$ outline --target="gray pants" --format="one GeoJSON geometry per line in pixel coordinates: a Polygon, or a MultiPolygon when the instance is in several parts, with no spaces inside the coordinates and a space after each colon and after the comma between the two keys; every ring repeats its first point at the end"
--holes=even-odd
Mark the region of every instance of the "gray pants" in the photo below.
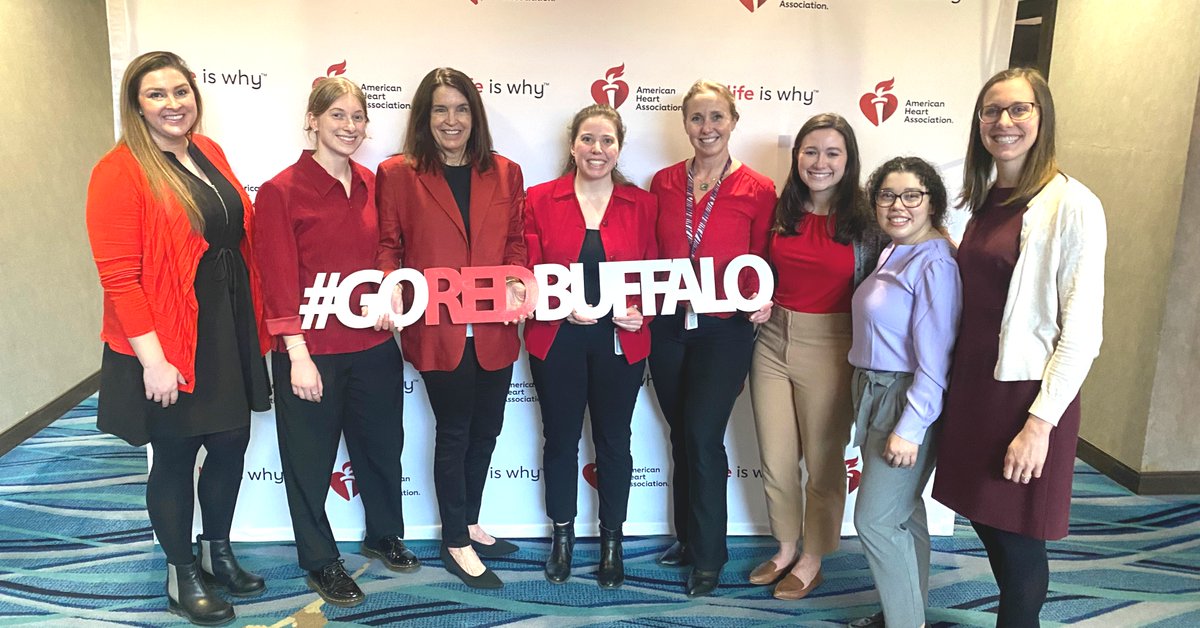
{"type": "Polygon", "coordinates": [[[904,407],[903,399],[912,377],[899,377],[890,382],[869,381],[856,370],[853,393],[856,411],[868,413],[866,433],[858,437],[863,464],[863,473],[857,496],[854,521],[866,557],[880,596],[885,620],[889,628],[911,628],[925,624],[930,554],[930,542],[925,509],[921,494],[931,475],[936,459],[936,422],[926,434],[913,468],[893,468],[883,458],[886,443],[904,407]]]}

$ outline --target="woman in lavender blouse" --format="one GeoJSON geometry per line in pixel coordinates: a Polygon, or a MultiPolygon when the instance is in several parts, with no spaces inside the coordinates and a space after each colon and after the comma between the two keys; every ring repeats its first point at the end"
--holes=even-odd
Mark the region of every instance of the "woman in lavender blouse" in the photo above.
{"type": "Polygon", "coordinates": [[[953,244],[941,233],[947,205],[944,183],[932,165],[916,157],[895,157],[871,174],[867,191],[874,204],[877,222],[893,242],[882,252],[876,270],[862,282],[852,298],[853,343],[848,359],[855,369],[851,392],[856,415],[855,444],[861,448],[864,469],[853,519],[880,595],[884,612],[854,622],[850,626],[884,626],[906,628],[924,625],[930,550],[925,510],[921,495],[934,466],[936,454],[931,432],[942,410],[961,308],[961,284],[953,244]]]}

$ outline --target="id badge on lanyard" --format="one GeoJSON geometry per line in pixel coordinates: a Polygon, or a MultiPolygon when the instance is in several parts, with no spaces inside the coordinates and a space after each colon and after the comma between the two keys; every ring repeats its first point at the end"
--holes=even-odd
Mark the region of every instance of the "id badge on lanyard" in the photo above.
{"type": "MultiPolygon", "coordinates": [[[[689,246],[689,259],[695,260],[701,242],[717,196],[724,179],[732,163],[731,156],[727,161],[716,183],[712,189],[704,210],[693,232],[694,208],[694,180],[692,168],[687,168],[687,192],[685,200],[685,237],[689,246]]],[[[698,316],[689,302],[686,307],[684,325],[684,330],[693,330],[698,328],[698,316]]]]}

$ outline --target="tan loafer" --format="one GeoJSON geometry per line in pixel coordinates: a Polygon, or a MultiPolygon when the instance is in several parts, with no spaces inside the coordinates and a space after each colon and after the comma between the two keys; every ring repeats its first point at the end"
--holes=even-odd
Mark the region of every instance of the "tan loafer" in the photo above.
{"type": "Polygon", "coordinates": [[[798,600],[802,599],[808,595],[818,586],[823,582],[823,575],[819,570],[815,577],[806,585],[795,575],[788,573],[774,588],[773,595],[776,599],[785,600],[798,600]]]}
{"type": "Polygon", "coordinates": [[[783,568],[777,568],[775,564],[772,560],[765,561],[756,567],[750,574],[748,578],[749,583],[753,585],[768,585],[773,584],[780,580],[786,573],[790,571],[797,561],[795,559],[783,568]]]}

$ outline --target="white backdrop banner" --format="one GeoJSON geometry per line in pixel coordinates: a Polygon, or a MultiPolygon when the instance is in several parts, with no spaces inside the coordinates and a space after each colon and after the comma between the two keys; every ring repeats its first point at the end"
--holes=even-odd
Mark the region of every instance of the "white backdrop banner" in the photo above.
{"type": "MultiPolygon", "coordinates": [[[[436,66],[454,66],[473,78],[484,99],[497,150],[522,165],[527,186],[556,178],[567,156],[566,127],[575,111],[595,101],[616,105],[629,128],[620,168],[635,182],[645,187],[655,171],[690,156],[679,106],[692,81],[706,77],[729,85],[742,117],[730,143],[733,155],[783,185],[795,133],[805,120],[819,112],[840,112],[856,129],[866,174],[889,157],[914,154],[940,165],[951,193],[957,193],[975,93],[986,78],[1007,65],[1017,0],[826,0],[366,0],[335,5],[300,0],[206,0],[202,8],[147,0],[108,0],[114,99],[126,64],[139,53],[165,48],[183,56],[196,74],[205,102],[204,132],[220,143],[250,195],[310,145],[302,129],[307,95],[315,78],[341,74],[361,85],[369,101],[370,137],[355,157],[370,169],[400,149],[412,94],[423,75],[436,66]]],[[[540,418],[525,359],[517,363],[504,422],[484,497],[482,523],[495,535],[519,537],[549,534],[543,503],[540,418]]],[[[669,533],[670,447],[647,374],[633,421],[634,476],[626,533],[636,535],[669,533]]],[[[292,539],[271,412],[255,416],[233,540],[292,539]]],[[[432,482],[433,420],[419,374],[405,369],[404,511],[408,538],[438,538],[439,524],[432,482]]],[[[748,394],[741,395],[725,441],[729,452],[729,532],[738,535],[768,533],[758,452],[748,394]]],[[[358,490],[343,446],[332,474],[326,507],[339,540],[360,540],[363,528],[358,490]]],[[[589,432],[581,450],[579,532],[595,535],[597,502],[589,432]]],[[[849,535],[861,461],[857,450],[845,451],[850,493],[842,530],[849,535]]],[[[935,535],[952,533],[953,514],[931,500],[930,526],[935,535]]],[[[951,229],[962,230],[962,215],[952,218],[951,229]]]]}

